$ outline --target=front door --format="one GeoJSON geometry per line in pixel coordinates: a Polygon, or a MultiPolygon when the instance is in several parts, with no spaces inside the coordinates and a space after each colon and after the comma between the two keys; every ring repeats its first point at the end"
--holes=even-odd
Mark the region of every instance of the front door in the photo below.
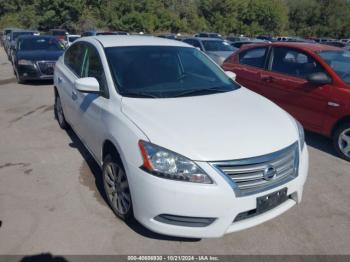
{"type": "Polygon", "coordinates": [[[325,69],[310,55],[300,50],[286,47],[274,47],[271,54],[271,58],[268,67],[268,71],[262,72],[260,76],[264,83],[261,87],[261,94],[272,100],[283,108],[297,119],[308,129],[316,131],[322,128],[327,110],[327,104],[331,91],[331,85],[319,85],[311,83],[307,80],[307,76],[313,73],[320,72],[326,73],[325,69]]]}
{"type": "Polygon", "coordinates": [[[100,94],[85,93],[79,92],[76,93],[76,107],[78,122],[77,131],[84,143],[95,156],[98,157],[100,153],[99,151],[103,142],[104,125],[101,117],[106,107],[109,100],[108,97],[108,89],[105,75],[102,63],[98,52],[92,44],[85,43],[85,51],[81,73],[81,77],[92,77],[96,78],[100,86],[100,94]]]}

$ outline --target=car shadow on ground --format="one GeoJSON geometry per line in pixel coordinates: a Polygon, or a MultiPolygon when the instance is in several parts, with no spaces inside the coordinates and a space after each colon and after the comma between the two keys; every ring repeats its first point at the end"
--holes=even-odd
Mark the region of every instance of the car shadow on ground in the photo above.
{"type": "Polygon", "coordinates": [[[68,262],[68,260],[62,256],[54,256],[50,253],[43,253],[41,254],[37,254],[28,256],[24,256],[20,261],[21,262],[68,262]]]}
{"type": "Polygon", "coordinates": [[[333,156],[338,157],[335,150],[333,146],[332,140],[326,137],[319,134],[308,131],[305,131],[305,140],[308,146],[312,147],[333,156]]]}
{"type": "MultiPolygon", "coordinates": [[[[104,192],[103,185],[101,170],[99,166],[89,152],[85,147],[76,134],[70,129],[66,131],[72,142],[69,145],[69,146],[78,150],[83,157],[87,164],[91,172],[94,177],[95,183],[96,188],[98,192],[103,198],[106,205],[108,205],[108,201],[104,192]]],[[[126,223],[133,231],[145,237],[153,239],[162,240],[172,241],[191,242],[196,242],[202,239],[189,238],[173,237],[159,234],[149,230],[142,225],[134,219],[126,223]]]]}
{"type": "Polygon", "coordinates": [[[53,80],[52,79],[48,79],[46,80],[29,80],[25,81],[22,83],[20,84],[25,86],[27,85],[30,86],[36,86],[51,85],[52,87],[53,83],[53,80]]]}

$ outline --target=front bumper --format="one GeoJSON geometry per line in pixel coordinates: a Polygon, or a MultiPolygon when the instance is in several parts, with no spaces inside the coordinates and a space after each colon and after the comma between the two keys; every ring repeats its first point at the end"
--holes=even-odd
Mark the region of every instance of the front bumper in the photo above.
{"type": "Polygon", "coordinates": [[[42,73],[38,65],[36,64],[32,65],[17,65],[16,68],[16,72],[20,79],[23,80],[49,80],[53,79],[53,74],[46,74],[42,73]]]}
{"type": "Polygon", "coordinates": [[[133,200],[133,206],[135,218],[147,228],[155,232],[163,234],[182,237],[205,238],[221,237],[225,234],[245,229],[260,224],[273,218],[283,213],[296,204],[301,202],[304,184],[308,173],[308,153],[306,145],[304,149],[300,154],[299,169],[298,177],[284,184],[257,194],[243,197],[237,197],[228,182],[221,176],[217,172],[212,166],[205,162],[196,163],[211,176],[216,183],[210,185],[173,181],[156,177],[142,171],[139,167],[126,165],[127,172],[133,200]],[[256,209],[256,198],[279,190],[286,187],[287,189],[288,200],[276,207],[264,213],[237,222],[233,222],[238,214],[251,210],[256,209]],[[202,227],[174,225],[158,221],[154,218],[162,214],[169,214],[184,217],[209,218],[216,218],[210,225],[202,227]]]}

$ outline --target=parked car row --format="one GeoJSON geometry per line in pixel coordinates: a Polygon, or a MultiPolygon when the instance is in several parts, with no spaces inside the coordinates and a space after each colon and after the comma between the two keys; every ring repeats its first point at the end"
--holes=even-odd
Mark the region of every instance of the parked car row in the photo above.
{"type": "Polygon", "coordinates": [[[59,29],[53,29],[49,31],[47,35],[40,35],[38,31],[34,30],[28,30],[12,28],[9,28],[4,30],[3,38],[4,48],[9,60],[12,62],[14,72],[19,83],[22,83],[28,80],[34,80],[53,79],[53,72],[55,64],[58,59],[63,53],[65,48],[69,46],[81,36],[79,35],[70,35],[65,30],[59,29]]]}

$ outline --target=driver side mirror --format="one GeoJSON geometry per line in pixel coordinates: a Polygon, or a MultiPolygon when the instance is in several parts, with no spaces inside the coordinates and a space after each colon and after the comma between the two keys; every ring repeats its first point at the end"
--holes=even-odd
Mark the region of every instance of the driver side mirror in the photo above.
{"type": "Polygon", "coordinates": [[[226,75],[230,78],[235,81],[236,79],[236,74],[233,72],[229,71],[225,71],[226,75]]]}
{"type": "Polygon", "coordinates": [[[321,85],[328,84],[332,83],[332,80],[326,73],[322,72],[316,72],[318,73],[313,73],[307,76],[307,80],[311,83],[321,85]]]}
{"type": "Polygon", "coordinates": [[[100,94],[100,87],[98,82],[96,78],[92,77],[83,77],[85,78],[76,79],[75,82],[75,86],[78,91],[83,93],[87,93],[100,94]]]}

